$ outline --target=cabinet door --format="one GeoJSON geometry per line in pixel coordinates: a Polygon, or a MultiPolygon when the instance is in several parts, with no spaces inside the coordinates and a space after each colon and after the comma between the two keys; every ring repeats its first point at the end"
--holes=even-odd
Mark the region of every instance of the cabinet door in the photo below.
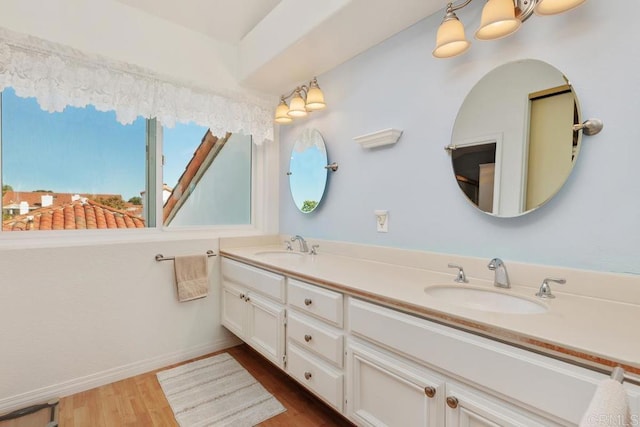
{"type": "Polygon", "coordinates": [[[269,301],[264,298],[251,292],[246,299],[247,313],[246,333],[244,338],[245,342],[251,346],[279,367],[284,369],[284,332],[285,310],[283,306],[269,301]]]}
{"type": "Polygon", "coordinates": [[[222,296],[221,323],[224,326],[237,336],[244,340],[245,334],[245,321],[247,309],[246,310],[247,305],[244,299],[247,297],[247,291],[243,288],[224,283],[222,289],[222,296]]]}
{"type": "Polygon", "coordinates": [[[509,403],[466,386],[447,382],[446,414],[446,427],[548,427],[557,424],[541,418],[523,409],[515,407],[509,403]]]}
{"type": "Polygon", "coordinates": [[[444,425],[444,406],[445,388],[443,380],[427,370],[397,356],[384,353],[368,345],[350,342],[347,351],[347,414],[356,424],[364,426],[424,426],[439,427],[444,425]]]}

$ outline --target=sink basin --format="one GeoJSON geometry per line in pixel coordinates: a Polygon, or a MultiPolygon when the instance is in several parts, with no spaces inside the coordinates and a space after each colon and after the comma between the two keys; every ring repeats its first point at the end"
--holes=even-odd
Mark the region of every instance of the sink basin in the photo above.
{"type": "Polygon", "coordinates": [[[516,314],[537,314],[547,312],[547,306],[542,303],[532,299],[504,292],[461,285],[434,285],[425,288],[425,293],[432,297],[445,302],[462,307],[483,311],[516,314]]]}
{"type": "Polygon", "coordinates": [[[279,260],[281,261],[286,260],[290,260],[301,259],[304,254],[300,252],[289,251],[283,250],[268,250],[264,251],[255,252],[255,255],[262,258],[273,260],[279,260]]]}

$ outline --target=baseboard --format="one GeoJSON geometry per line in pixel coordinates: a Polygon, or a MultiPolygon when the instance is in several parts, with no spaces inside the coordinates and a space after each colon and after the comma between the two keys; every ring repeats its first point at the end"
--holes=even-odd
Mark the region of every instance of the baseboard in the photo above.
{"type": "Polygon", "coordinates": [[[35,404],[49,401],[97,387],[177,363],[231,347],[241,343],[235,336],[230,336],[211,343],[176,352],[155,357],[71,380],[38,389],[6,398],[0,400],[0,414],[8,412],[35,404]]]}

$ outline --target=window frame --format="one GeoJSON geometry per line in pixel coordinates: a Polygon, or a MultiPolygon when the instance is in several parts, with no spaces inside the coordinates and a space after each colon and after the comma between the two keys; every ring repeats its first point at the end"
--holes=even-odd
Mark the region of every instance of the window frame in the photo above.
{"type": "MultiPolygon", "coordinates": [[[[147,154],[146,169],[146,190],[145,197],[149,212],[147,222],[154,225],[139,229],[81,230],[56,230],[20,232],[7,232],[0,230],[0,250],[8,249],[93,245],[134,242],[141,242],[165,240],[176,240],[207,239],[223,237],[254,236],[278,233],[278,173],[279,155],[277,147],[273,142],[266,142],[259,145],[252,141],[251,212],[251,223],[244,225],[191,226],[165,227],[156,220],[162,217],[162,162],[163,156],[162,125],[158,119],[147,119],[146,146],[147,154]],[[151,209],[153,199],[155,209],[151,209]]],[[[0,96],[0,178],[2,175],[2,100],[0,96]]]]}

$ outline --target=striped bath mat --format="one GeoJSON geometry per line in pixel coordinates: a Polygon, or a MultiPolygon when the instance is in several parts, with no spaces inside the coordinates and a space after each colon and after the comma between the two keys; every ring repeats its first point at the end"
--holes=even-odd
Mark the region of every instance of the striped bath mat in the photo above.
{"type": "Polygon", "coordinates": [[[181,427],[218,426],[250,427],[278,414],[286,410],[280,402],[272,395],[227,352],[157,373],[157,377],[178,422],[181,427]]]}

